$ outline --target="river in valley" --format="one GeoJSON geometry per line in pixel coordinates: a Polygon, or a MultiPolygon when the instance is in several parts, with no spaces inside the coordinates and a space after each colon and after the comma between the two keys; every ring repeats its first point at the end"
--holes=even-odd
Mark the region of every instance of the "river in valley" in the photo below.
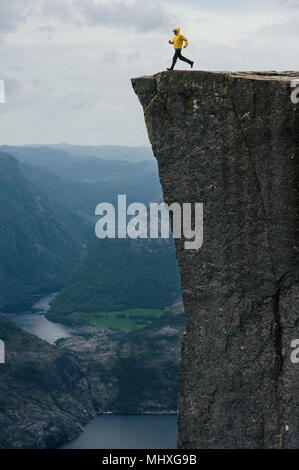
{"type": "Polygon", "coordinates": [[[46,312],[49,310],[51,303],[54,299],[57,293],[52,293],[44,296],[43,297],[37,296],[36,300],[32,305],[30,309],[14,313],[6,314],[6,317],[22,328],[30,333],[43,339],[52,344],[59,339],[69,337],[72,335],[72,330],[64,325],[49,321],[45,316],[46,312]]]}
{"type": "MultiPolygon", "coordinates": [[[[104,415],[96,416],[85,428],[82,434],[78,438],[60,447],[64,449],[176,449],[177,422],[176,415],[122,415],[106,414],[104,415]]],[[[37,296],[30,309],[19,312],[6,314],[6,317],[25,330],[53,344],[56,340],[74,335],[75,331],[61,324],[51,322],[44,317],[57,293],[48,294],[42,297],[37,296]]]]}

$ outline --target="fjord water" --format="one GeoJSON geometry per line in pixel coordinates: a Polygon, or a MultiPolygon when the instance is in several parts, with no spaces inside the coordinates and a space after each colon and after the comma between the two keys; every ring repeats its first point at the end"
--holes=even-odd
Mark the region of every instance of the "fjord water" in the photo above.
{"type": "Polygon", "coordinates": [[[62,446],[62,449],[176,449],[177,423],[177,419],[176,415],[117,415],[109,414],[95,417],[85,428],[83,433],[76,439],[62,446]]]}
{"type": "Polygon", "coordinates": [[[63,325],[49,321],[45,316],[46,312],[49,310],[51,303],[57,294],[58,293],[51,293],[37,299],[33,304],[30,309],[19,312],[6,314],[7,318],[9,319],[17,325],[30,333],[52,344],[59,339],[69,337],[72,335],[71,329],[63,325]]]}
{"type": "MultiPolygon", "coordinates": [[[[177,419],[176,415],[122,415],[107,414],[97,416],[86,426],[82,434],[77,438],[61,447],[63,449],[169,449],[176,448],[177,424],[177,419]]],[[[41,297],[37,297],[31,308],[20,312],[5,314],[9,319],[28,332],[45,340],[52,344],[58,339],[72,336],[75,332],[71,329],[61,324],[51,322],[44,316],[50,307],[50,304],[58,293],[52,293],[41,297]]]]}

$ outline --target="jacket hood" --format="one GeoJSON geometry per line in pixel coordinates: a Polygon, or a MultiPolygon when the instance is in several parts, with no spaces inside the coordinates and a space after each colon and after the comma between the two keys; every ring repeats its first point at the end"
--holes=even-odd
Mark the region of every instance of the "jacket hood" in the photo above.
{"type": "Polygon", "coordinates": [[[180,28],[176,27],[178,28],[176,28],[172,31],[176,31],[179,35],[180,31],[180,28]]]}

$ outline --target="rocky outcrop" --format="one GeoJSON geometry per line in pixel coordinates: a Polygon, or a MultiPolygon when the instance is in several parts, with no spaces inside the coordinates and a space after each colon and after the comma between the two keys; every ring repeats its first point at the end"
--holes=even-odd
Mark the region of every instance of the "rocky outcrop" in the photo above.
{"type": "Polygon", "coordinates": [[[98,413],[111,412],[129,414],[142,414],[146,413],[161,414],[177,413],[178,380],[180,364],[180,347],[181,339],[185,326],[185,320],[181,300],[170,307],[166,308],[163,315],[148,326],[125,335],[118,335],[112,331],[89,327],[82,327],[77,330],[76,336],[58,341],[57,347],[74,353],[80,360],[80,365],[87,378],[92,396],[98,413]]]}
{"type": "Polygon", "coordinates": [[[75,356],[70,351],[61,351],[42,340],[20,329],[0,314],[0,337],[5,343],[6,355],[5,364],[0,364],[0,448],[53,448],[79,435],[82,431],[84,426],[96,413],[88,382],[85,377],[75,356]]]}
{"type": "Polygon", "coordinates": [[[290,82],[299,73],[251,72],[245,73],[185,71],[173,71],[131,80],[143,108],[149,136],[157,162],[166,203],[202,202],[204,206],[204,242],[201,250],[184,250],[184,238],[176,240],[176,251],[180,271],[187,328],[183,343],[179,401],[179,448],[299,448],[299,366],[290,362],[291,341],[299,337],[298,324],[298,190],[299,110],[290,99],[290,82]]]}

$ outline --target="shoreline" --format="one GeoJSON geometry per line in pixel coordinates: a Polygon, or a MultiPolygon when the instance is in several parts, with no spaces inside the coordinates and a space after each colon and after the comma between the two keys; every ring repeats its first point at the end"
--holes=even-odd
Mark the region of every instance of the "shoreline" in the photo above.
{"type": "Polygon", "coordinates": [[[58,293],[62,288],[62,286],[58,286],[60,287],[55,288],[39,290],[32,293],[28,295],[28,301],[17,304],[10,304],[0,307],[0,312],[4,314],[22,314],[23,311],[28,311],[32,309],[33,305],[44,297],[45,297],[52,294],[58,293]]]}

